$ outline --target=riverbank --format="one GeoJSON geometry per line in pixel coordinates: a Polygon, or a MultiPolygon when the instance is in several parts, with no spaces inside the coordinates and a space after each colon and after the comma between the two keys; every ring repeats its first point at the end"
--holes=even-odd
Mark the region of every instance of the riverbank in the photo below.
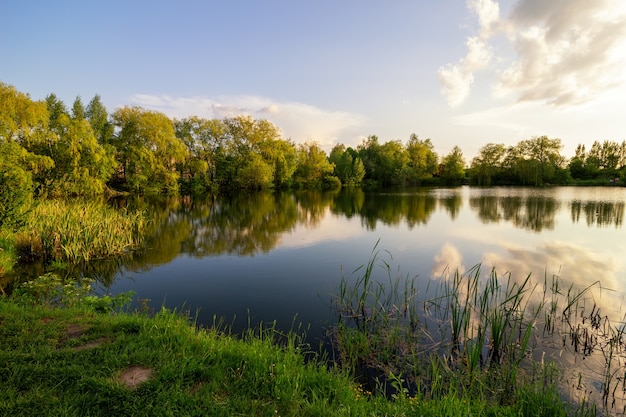
{"type": "Polygon", "coordinates": [[[296,334],[280,335],[271,328],[251,330],[241,337],[235,337],[217,328],[198,330],[188,316],[163,309],[151,318],[144,313],[96,312],[93,307],[107,303],[93,303],[60,308],[44,304],[28,305],[18,299],[3,297],[0,302],[0,415],[23,416],[110,416],[208,415],[311,416],[421,415],[440,416],[564,416],[573,414],[573,408],[559,400],[558,393],[539,386],[521,386],[516,388],[520,400],[513,404],[503,405],[469,401],[453,391],[439,398],[412,397],[401,392],[387,398],[366,392],[343,371],[330,367],[322,359],[305,361],[305,353],[313,354],[296,334]]]}

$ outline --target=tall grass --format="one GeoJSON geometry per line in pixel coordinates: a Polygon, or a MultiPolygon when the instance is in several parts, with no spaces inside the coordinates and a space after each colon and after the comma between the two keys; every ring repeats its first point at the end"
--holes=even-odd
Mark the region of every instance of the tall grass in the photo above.
{"type": "Polygon", "coordinates": [[[145,226],[143,212],[127,212],[114,209],[101,202],[87,201],[43,200],[38,203],[26,220],[26,227],[16,234],[16,247],[21,258],[41,258],[47,261],[65,261],[71,263],[78,263],[104,257],[121,254],[138,245],[141,241],[141,233],[145,226]]]}
{"type": "Polygon", "coordinates": [[[15,239],[12,231],[5,228],[0,228],[0,294],[3,294],[4,290],[3,289],[5,285],[4,278],[5,274],[12,272],[17,256],[15,245],[15,239]]]}
{"type": "Polygon", "coordinates": [[[574,286],[566,287],[558,276],[536,282],[530,275],[517,280],[509,273],[500,276],[495,269],[482,272],[480,264],[465,273],[455,271],[420,287],[417,277],[402,276],[391,267],[391,254],[374,248],[369,262],[348,276],[343,276],[333,303],[339,322],[332,330],[338,363],[370,389],[393,397],[403,393],[420,400],[445,398],[455,395],[468,400],[508,404],[526,401],[529,389],[542,398],[569,398],[580,405],[579,413],[594,412],[596,402],[607,410],[626,404],[623,400],[626,389],[626,327],[623,321],[613,325],[607,315],[601,314],[592,293],[599,283],[577,290],[574,286]],[[545,361],[546,347],[557,352],[565,364],[578,361],[575,357],[597,359],[604,370],[592,369],[593,375],[582,375],[574,393],[566,392],[566,373],[557,361],[545,361]],[[591,387],[602,386],[600,398],[591,387]],[[426,287],[422,294],[417,289],[426,287]]]}

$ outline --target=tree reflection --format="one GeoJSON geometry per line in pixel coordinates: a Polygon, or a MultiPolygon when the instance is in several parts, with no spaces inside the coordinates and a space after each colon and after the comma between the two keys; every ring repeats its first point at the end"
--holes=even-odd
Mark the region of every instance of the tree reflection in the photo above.
{"type": "Polygon", "coordinates": [[[453,221],[458,217],[458,215],[462,206],[463,200],[461,195],[455,193],[451,195],[440,198],[439,201],[440,205],[445,208],[453,221]]]}
{"type": "Polygon", "coordinates": [[[405,220],[410,229],[416,226],[427,224],[433,212],[437,206],[437,199],[429,193],[418,193],[416,194],[384,194],[368,195],[368,197],[364,202],[360,215],[364,226],[369,230],[375,230],[379,221],[386,225],[395,226],[405,220]]]}
{"type": "Polygon", "coordinates": [[[624,211],[625,202],[591,201],[578,201],[571,202],[571,214],[572,222],[576,223],[580,221],[581,213],[585,215],[586,224],[591,227],[592,226],[602,227],[614,225],[616,227],[621,227],[623,223],[624,211]]]}
{"type": "Polygon", "coordinates": [[[358,188],[354,188],[350,189],[342,190],[335,197],[331,206],[331,212],[335,214],[339,214],[343,215],[347,218],[351,218],[361,213],[366,197],[362,189],[358,188]]]}
{"type": "Polygon", "coordinates": [[[477,211],[478,216],[483,223],[497,223],[502,220],[511,222],[516,227],[537,232],[546,229],[550,230],[555,228],[555,215],[560,206],[559,202],[554,197],[546,196],[493,196],[489,195],[470,198],[470,207],[477,211]]]}
{"type": "Polygon", "coordinates": [[[236,254],[242,256],[252,256],[258,253],[268,252],[276,246],[282,234],[294,228],[302,217],[294,197],[288,194],[257,193],[222,198],[212,204],[208,213],[201,217],[194,217],[195,224],[185,245],[185,252],[197,257],[219,254],[236,254]]]}
{"type": "Polygon", "coordinates": [[[298,205],[298,222],[309,227],[318,225],[323,218],[327,210],[333,203],[336,197],[340,192],[339,190],[322,192],[316,191],[305,190],[294,193],[294,197],[298,205]]]}

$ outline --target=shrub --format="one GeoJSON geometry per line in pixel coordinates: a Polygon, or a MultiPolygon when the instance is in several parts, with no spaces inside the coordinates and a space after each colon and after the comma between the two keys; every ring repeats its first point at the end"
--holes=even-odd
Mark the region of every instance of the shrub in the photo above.
{"type": "Polygon", "coordinates": [[[33,183],[31,175],[20,167],[14,164],[0,163],[0,226],[14,227],[22,222],[24,215],[31,206],[33,194],[33,183]]]}

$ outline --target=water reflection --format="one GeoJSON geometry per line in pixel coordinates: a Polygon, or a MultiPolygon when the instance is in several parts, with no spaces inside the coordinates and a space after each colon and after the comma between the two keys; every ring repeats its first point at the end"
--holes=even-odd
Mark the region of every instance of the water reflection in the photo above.
{"type": "MultiPolygon", "coordinates": [[[[548,191],[541,193],[516,190],[510,193],[500,190],[496,193],[470,191],[466,197],[462,189],[434,190],[420,190],[410,193],[373,194],[353,189],[333,192],[262,193],[216,197],[199,200],[190,199],[159,201],[125,201],[118,204],[131,208],[142,208],[148,213],[150,220],[141,256],[133,256],[123,261],[128,269],[138,270],[168,263],[182,254],[198,258],[224,254],[250,256],[271,251],[280,244],[282,236],[300,226],[317,228],[329,213],[346,219],[359,218],[364,229],[372,233],[380,226],[405,226],[408,230],[427,225],[436,211],[444,213],[454,222],[462,211],[465,200],[483,224],[508,223],[516,228],[536,232],[555,229],[555,217],[567,201],[556,197],[554,192],[548,191]]],[[[570,203],[572,224],[577,224],[583,217],[588,226],[623,226],[624,202],[617,202],[575,200],[570,203]]]]}
{"type": "Polygon", "coordinates": [[[411,193],[409,194],[400,193],[396,194],[369,194],[365,200],[360,213],[362,224],[370,231],[375,230],[379,222],[388,226],[396,226],[404,222],[411,229],[418,226],[427,224],[431,216],[437,207],[437,198],[430,193],[411,193]]]}
{"type": "Polygon", "coordinates": [[[539,196],[535,195],[525,196],[508,196],[478,195],[480,196],[470,198],[470,205],[477,213],[480,219],[485,223],[497,223],[501,221],[511,222],[516,227],[537,232],[547,229],[549,230],[554,229],[555,223],[555,215],[560,208],[560,202],[552,196],[539,196]]]}
{"type": "Polygon", "coordinates": [[[572,222],[576,223],[580,221],[581,214],[584,214],[585,219],[587,226],[596,226],[600,227],[613,225],[618,228],[622,226],[624,213],[624,202],[590,201],[582,201],[578,200],[571,203],[571,214],[572,222]]]}
{"type": "Polygon", "coordinates": [[[463,198],[459,193],[455,193],[447,196],[443,196],[439,198],[439,203],[445,210],[449,215],[452,220],[456,220],[461,210],[463,202],[463,198]]]}
{"type": "MultiPolygon", "coordinates": [[[[561,241],[550,241],[533,248],[501,244],[498,251],[485,252],[480,271],[483,278],[491,271],[495,271],[502,288],[520,288],[529,281],[522,310],[540,312],[533,320],[533,334],[529,352],[536,361],[557,363],[562,372],[561,391],[566,398],[578,403],[583,400],[603,404],[611,416],[614,410],[626,409],[626,393],[623,389],[626,379],[624,370],[623,319],[624,274],[626,266],[620,254],[595,252],[574,243],[561,241]]],[[[433,259],[432,279],[450,284],[455,273],[463,275],[466,269],[461,252],[454,244],[445,243],[433,259]]],[[[485,318],[472,309],[467,325],[471,329],[477,329],[484,324],[485,318]]],[[[467,300],[469,284],[458,287],[459,300],[467,300]]],[[[475,269],[471,269],[466,280],[470,281],[475,269]]]]}
{"type": "Polygon", "coordinates": [[[293,196],[281,193],[276,194],[258,193],[259,194],[233,196],[215,201],[211,205],[207,211],[205,202],[193,203],[185,222],[193,225],[191,232],[181,244],[181,249],[187,254],[196,257],[228,253],[243,256],[252,256],[259,253],[265,253],[273,249],[278,243],[282,234],[294,228],[298,222],[307,221],[316,217],[316,214],[301,211],[293,196]],[[195,212],[201,212],[202,216],[197,216],[195,212]]]}

